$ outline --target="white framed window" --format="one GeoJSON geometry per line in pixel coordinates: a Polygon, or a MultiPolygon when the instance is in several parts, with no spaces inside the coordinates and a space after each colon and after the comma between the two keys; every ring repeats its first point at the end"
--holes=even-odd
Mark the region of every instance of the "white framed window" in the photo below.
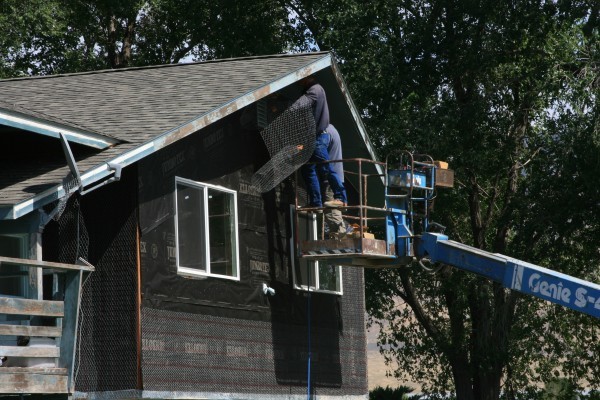
{"type": "MultiPolygon", "coordinates": [[[[300,241],[305,240],[316,240],[318,236],[317,219],[317,214],[311,213],[298,213],[298,225],[290,240],[290,247],[293,253],[291,258],[292,262],[293,277],[294,287],[299,290],[329,293],[339,295],[343,295],[342,278],[342,269],[340,265],[335,265],[327,260],[317,261],[311,261],[297,257],[296,241],[294,240],[294,236],[297,232],[300,241]]],[[[294,226],[295,220],[295,208],[292,204],[290,213],[292,220],[292,227],[294,226]]]]}
{"type": "Polygon", "coordinates": [[[233,190],[214,185],[192,181],[184,178],[175,177],[175,221],[176,243],[176,258],[178,274],[192,276],[211,276],[229,279],[239,280],[239,255],[237,209],[237,193],[233,190]]]}

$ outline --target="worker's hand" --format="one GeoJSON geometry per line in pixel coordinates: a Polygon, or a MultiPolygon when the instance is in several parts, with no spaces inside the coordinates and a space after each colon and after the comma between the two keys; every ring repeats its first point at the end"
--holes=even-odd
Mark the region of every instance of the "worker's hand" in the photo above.
{"type": "Polygon", "coordinates": [[[304,146],[305,145],[297,145],[296,147],[298,151],[299,151],[303,150],[304,146]]]}

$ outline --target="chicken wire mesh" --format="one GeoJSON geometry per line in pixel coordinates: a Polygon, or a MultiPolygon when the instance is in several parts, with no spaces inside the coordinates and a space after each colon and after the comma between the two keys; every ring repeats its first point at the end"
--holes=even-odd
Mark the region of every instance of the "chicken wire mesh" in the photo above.
{"type": "Polygon", "coordinates": [[[118,185],[112,185],[104,190],[104,196],[96,193],[81,197],[77,194],[72,195],[64,204],[58,220],[48,224],[44,232],[44,258],[49,261],[76,263],[80,256],[95,266],[95,271],[86,277],[82,289],[75,366],[75,387],[77,391],[88,392],[135,389],[137,384],[137,366],[135,305],[136,301],[136,258],[135,251],[137,226],[135,208],[136,195],[126,192],[118,185]],[[107,204],[105,196],[120,199],[120,205],[107,204]]]}
{"type": "Polygon", "coordinates": [[[276,118],[260,133],[269,153],[271,159],[257,171],[252,178],[252,184],[261,192],[267,192],[275,187],[309,160],[314,150],[315,142],[315,122],[312,109],[312,101],[305,96],[301,97],[276,118]]]}
{"type": "Polygon", "coordinates": [[[53,220],[58,221],[61,217],[64,211],[68,201],[71,197],[77,190],[80,186],[80,180],[70,172],[69,172],[63,180],[62,184],[65,192],[65,195],[57,201],[55,206],[51,214],[53,220]]]}

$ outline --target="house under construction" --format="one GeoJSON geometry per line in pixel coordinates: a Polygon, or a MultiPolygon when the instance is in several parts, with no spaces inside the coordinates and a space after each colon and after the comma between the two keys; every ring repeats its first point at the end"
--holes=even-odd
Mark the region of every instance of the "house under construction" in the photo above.
{"type": "MultiPolygon", "coordinates": [[[[290,176],[263,194],[253,184],[253,176],[271,158],[261,133],[302,91],[299,80],[314,75],[327,93],[332,122],[341,134],[345,158],[375,159],[366,133],[331,53],[320,53],[245,58],[4,80],[0,81],[0,132],[2,140],[0,187],[0,342],[0,396],[106,399],[136,398],[191,399],[300,399],[309,394],[322,399],[366,399],[368,394],[363,270],[301,260],[295,252],[295,235],[316,235],[313,223],[301,230],[294,229],[295,201],[307,198],[302,183],[290,176]]],[[[360,196],[350,163],[345,183],[351,200],[360,196]]],[[[368,189],[383,194],[381,179],[368,189]]]]}

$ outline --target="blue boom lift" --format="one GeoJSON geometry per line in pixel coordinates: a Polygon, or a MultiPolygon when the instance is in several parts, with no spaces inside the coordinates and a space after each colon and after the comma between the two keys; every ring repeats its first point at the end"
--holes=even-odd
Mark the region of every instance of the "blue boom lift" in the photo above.
{"type": "MultiPolygon", "coordinates": [[[[503,255],[488,252],[453,241],[439,231],[440,226],[430,221],[430,214],[437,187],[452,187],[454,178],[453,171],[447,168],[447,163],[434,161],[431,157],[404,152],[397,163],[393,165],[362,159],[344,160],[340,161],[358,163],[359,205],[347,207],[347,215],[353,214],[358,223],[356,231],[344,238],[326,239],[323,234],[319,240],[305,240],[298,243],[300,257],[311,260],[333,260],[336,264],[372,268],[399,267],[416,261],[427,269],[436,264],[443,264],[474,273],[499,283],[507,288],[537,297],[600,318],[600,285],[503,255]],[[366,183],[369,177],[381,178],[381,174],[367,174],[362,172],[364,165],[375,164],[384,170],[385,188],[385,207],[373,207],[366,204],[366,183]],[[367,231],[369,222],[375,220],[383,221],[385,225],[385,240],[377,239],[367,231]],[[368,213],[381,215],[368,217],[368,213]]],[[[310,213],[318,210],[297,207],[297,214],[310,213]]]]}

